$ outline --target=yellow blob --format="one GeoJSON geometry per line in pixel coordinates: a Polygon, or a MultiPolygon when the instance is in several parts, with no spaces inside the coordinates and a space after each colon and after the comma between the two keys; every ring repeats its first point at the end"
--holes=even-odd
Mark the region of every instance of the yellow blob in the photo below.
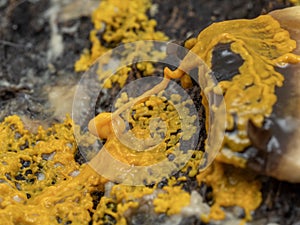
{"type": "Polygon", "coordinates": [[[184,88],[188,88],[192,87],[193,84],[192,81],[191,77],[189,75],[185,74],[182,78],[181,76],[180,82],[181,80],[181,86],[184,88]]]}
{"type": "Polygon", "coordinates": [[[167,215],[171,215],[180,213],[181,209],[184,207],[189,205],[190,201],[190,194],[181,189],[183,188],[179,186],[165,186],[163,189],[164,193],[162,193],[158,194],[157,198],[153,201],[155,208],[154,207],[155,212],[160,213],[166,213],[167,215]]]}
{"type": "Polygon", "coordinates": [[[106,139],[113,135],[114,135],[115,132],[121,133],[125,130],[125,126],[124,122],[120,117],[116,116],[113,117],[112,113],[104,112],[105,113],[101,113],[89,122],[88,127],[89,131],[94,135],[99,137],[102,139],[106,139]]]}
{"type": "Polygon", "coordinates": [[[225,212],[220,208],[223,207],[238,206],[242,207],[245,211],[246,215],[245,220],[251,220],[251,212],[257,208],[260,204],[262,200],[261,191],[260,193],[261,185],[260,181],[256,179],[256,174],[242,169],[238,169],[232,166],[230,166],[216,162],[205,171],[205,172],[198,175],[196,179],[200,182],[198,183],[205,182],[207,186],[211,186],[213,190],[212,196],[214,201],[213,206],[212,204],[210,215],[205,219],[209,220],[210,219],[221,220],[225,219],[225,212]]]}

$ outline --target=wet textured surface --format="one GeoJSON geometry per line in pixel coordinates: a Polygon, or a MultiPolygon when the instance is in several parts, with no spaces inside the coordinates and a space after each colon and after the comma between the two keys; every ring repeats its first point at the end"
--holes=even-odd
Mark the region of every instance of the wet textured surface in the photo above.
{"type": "MultiPolygon", "coordinates": [[[[47,124],[58,121],[55,111],[48,99],[48,91],[54,91],[53,87],[61,85],[67,86],[66,93],[79,79],[82,74],[74,72],[74,63],[84,48],[89,48],[90,43],[88,38],[92,25],[87,15],[76,15],[72,17],[61,17],[62,13],[70,13],[62,10],[64,5],[49,0],[39,0],[37,1],[0,1],[0,30],[0,120],[9,115],[16,114],[29,118],[28,126],[33,126],[32,118],[38,124],[47,124]],[[51,45],[49,41],[56,34],[64,47],[62,52],[51,45]],[[50,18],[54,13],[58,14],[56,18],[50,18]]],[[[168,0],[164,1],[153,1],[155,8],[152,13],[158,24],[158,29],[164,31],[172,39],[181,43],[190,36],[195,36],[205,27],[214,22],[237,18],[253,18],[274,9],[291,5],[284,1],[239,1],[177,1],[168,0]]],[[[262,224],[275,223],[285,225],[298,225],[300,218],[299,185],[282,182],[266,177],[262,177],[263,189],[263,202],[261,206],[254,214],[254,221],[248,224],[262,224]]],[[[230,80],[237,72],[237,68],[229,66],[241,62],[241,58],[229,52],[228,46],[219,46],[214,50],[213,69],[218,80],[230,80]],[[214,65],[214,60],[224,60],[225,56],[225,63],[214,65]]],[[[148,213],[152,206],[148,207],[145,201],[145,208],[133,212],[127,216],[128,224],[164,224],[167,219],[165,214],[157,215],[148,213]]],[[[198,187],[195,178],[191,178],[184,182],[183,188],[189,192],[195,190],[203,196],[205,202],[211,204],[211,188],[205,185],[198,187]]],[[[118,92],[118,87],[104,94],[99,102],[98,111],[111,107],[110,102],[112,97],[118,92]]],[[[196,216],[188,216],[180,220],[180,225],[203,225],[196,216]]],[[[255,155],[257,161],[261,160],[260,165],[264,164],[264,155],[258,156],[257,150],[249,149],[245,153],[255,155]]],[[[199,88],[194,88],[188,91],[196,101],[200,101],[199,88]]],[[[93,197],[94,209],[103,195],[102,192],[94,192],[93,197]]],[[[26,169],[29,161],[21,161],[25,175],[29,175],[31,171],[26,169]]],[[[229,209],[227,210],[237,214],[243,214],[237,209],[229,209]]],[[[129,81],[137,78],[138,74],[130,74],[129,81]]],[[[24,179],[23,174],[13,178],[19,181],[24,179]]],[[[81,162],[86,161],[78,154],[76,160],[81,162]]],[[[158,186],[162,187],[167,184],[162,180],[158,186]]],[[[200,150],[204,141],[200,140],[199,145],[200,150]]],[[[109,218],[113,225],[115,218],[109,218]]],[[[255,165],[254,169],[259,170],[259,166],[255,165]]],[[[199,116],[205,113],[199,110],[199,116]]]]}

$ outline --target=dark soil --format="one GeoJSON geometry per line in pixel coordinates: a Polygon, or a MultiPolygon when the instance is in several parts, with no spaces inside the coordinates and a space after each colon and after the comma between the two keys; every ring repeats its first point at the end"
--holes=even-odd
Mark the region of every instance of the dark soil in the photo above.
{"type": "Polygon", "coordinates": [[[246,18],[249,19],[254,18],[262,14],[265,14],[275,9],[283,8],[291,5],[288,1],[264,0],[213,0],[209,1],[205,0],[189,0],[185,1],[179,0],[165,0],[163,1],[155,0],[152,2],[158,5],[158,11],[155,17],[158,23],[158,29],[163,31],[170,37],[175,40],[184,40],[191,36],[195,36],[206,27],[212,23],[226,20],[246,18]]]}
{"type": "Polygon", "coordinates": [[[76,19],[76,21],[68,21],[57,25],[61,28],[64,27],[71,27],[73,23],[78,23],[78,29],[73,33],[63,33],[64,51],[63,56],[51,61],[47,55],[51,30],[48,17],[46,13],[50,6],[49,0],[31,1],[22,0],[18,1],[0,1],[5,3],[0,7],[0,113],[0,121],[6,116],[13,114],[24,115],[37,119],[45,119],[51,114],[47,108],[47,93],[45,93],[43,88],[47,85],[58,83],[62,76],[66,75],[69,81],[77,79],[81,76],[74,73],[74,62],[79,57],[82,50],[89,46],[89,42],[88,35],[92,25],[89,18],[83,17],[76,19]]]}

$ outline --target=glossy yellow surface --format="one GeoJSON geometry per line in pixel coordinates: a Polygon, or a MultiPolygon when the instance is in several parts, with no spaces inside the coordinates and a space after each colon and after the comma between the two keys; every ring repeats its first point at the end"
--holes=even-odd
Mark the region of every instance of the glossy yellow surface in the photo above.
{"type": "MultiPolygon", "coordinates": [[[[240,206],[246,211],[245,220],[251,220],[251,212],[257,208],[261,202],[260,183],[252,172],[215,162],[203,173],[199,173],[198,167],[201,163],[203,152],[197,151],[182,170],[186,175],[178,178],[172,177],[168,179],[168,184],[161,189],[157,187],[138,187],[115,184],[110,189],[105,186],[109,183],[87,165],[79,165],[74,159],[77,148],[73,133],[74,124],[68,117],[63,124],[56,124],[48,129],[39,128],[36,134],[26,130],[19,117],[12,116],[6,118],[0,125],[0,220],[2,224],[19,224],[23,225],[46,224],[90,224],[97,225],[108,223],[114,220],[117,225],[126,225],[129,214],[148,203],[153,207],[154,212],[170,215],[179,214],[182,208],[190,203],[190,195],[176,182],[185,182],[189,177],[196,178],[200,185],[204,183],[212,188],[212,207],[209,215],[199,215],[204,221],[225,219],[225,214],[221,207],[240,206]],[[93,192],[105,192],[96,209],[93,208],[93,192]],[[90,212],[94,213],[92,219],[90,212]]],[[[258,126],[262,125],[263,118],[269,115],[276,100],[274,89],[282,85],[283,76],[275,70],[276,66],[299,62],[299,57],[291,53],[295,46],[295,42],[289,38],[288,32],[279,27],[278,22],[269,16],[262,16],[256,19],[231,21],[214,24],[199,34],[198,38],[187,40],[186,47],[200,56],[210,67],[213,48],[219,43],[230,43],[232,51],[240,55],[246,61],[239,69],[240,73],[230,81],[223,81],[219,84],[222,88],[227,106],[227,134],[223,146],[234,151],[241,151],[250,144],[246,134],[246,123],[250,119],[258,126]],[[237,131],[230,135],[231,130],[237,131]],[[237,121],[233,118],[237,114],[237,121]]],[[[135,151],[121,143],[116,134],[124,132],[124,124],[116,119],[115,112],[100,114],[90,123],[89,128],[92,133],[107,141],[105,146],[117,158],[129,164],[140,165],[149,165],[166,158],[167,154],[174,153],[172,148],[178,144],[178,138],[185,134],[185,140],[189,140],[195,131],[192,127],[188,133],[180,133],[179,117],[171,102],[167,102],[156,96],[136,102],[133,108],[135,112],[130,119],[133,134],[139,138],[148,138],[152,135],[149,126],[149,116],[160,116],[167,125],[167,141],[163,140],[159,146],[151,152],[135,151]],[[117,126],[111,126],[115,119],[117,126]]],[[[87,70],[95,59],[120,43],[144,39],[164,40],[167,38],[161,33],[155,31],[155,21],[148,19],[145,13],[150,6],[149,0],[135,1],[103,0],[93,15],[94,28],[90,35],[92,50],[85,52],[75,66],[77,71],[87,70]],[[108,45],[104,47],[98,37],[99,32],[108,45]]],[[[165,69],[165,78],[180,78],[183,87],[189,87],[192,81],[180,70],[172,71],[165,69]]],[[[105,84],[110,88],[115,81],[123,86],[131,69],[126,67],[105,84]]],[[[223,154],[217,159],[224,162],[240,166],[245,163],[223,154]]],[[[154,67],[150,64],[141,63],[136,66],[147,75],[152,74],[154,67]]],[[[187,54],[181,66],[188,70],[195,66],[187,54]]],[[[165,81],[153,89],[153,94],[162,91],[169,82],[165,81]]],[[[121,102],[118,109],[127,110],[126,102],[121,102]]],[[[193,120],[187,111],[185,119],[193,120]]]]}
{"type": "MultiPolygon", "coordinates": [[[[251,144],[247,134],[247,124],[250,119],[257,127],[261,127],[265,117],[269,117],[276,100],[275,88],[282,86],[284,79],[283,75],[276,71],[276,67],[280,67],[286,65],[300,62],[300,56],[291,53],[296,47],[296,42],[290,39],[289,32],[281,28],[279,23],[269,15],[264,15],[252,20],[242,20],[226,21],[213,24],[201,32],[197,38],[192,38],[186,42],[186,47],[191,49],[191,53],[186,56],[177,70],[174,71],[166,70],[169,77],[178,77],[183,76],[184,71],[189,71],[197,66],[197,62],[195,59],[195,53],[211,67],[212,54],[214,47],[220,44],[224,44],[229,43],[233,52],[240,55],[244,61],[243,65],[239,69],[239,73],[230,80],[226,81],[221,81],[219,85],[223,91],[227,113],[227,130],[223,144],[224,148],[228,148],[232,151],[242,151],[251,144]]],[[[244,166],[243,161],[240,166],[244,166]]],[[[225,158],[226,154],[221,157],[225,158]]],[[[204,105],[206,103],[204,98],[204,105]]]]}
{"type": "MultiPolygon", "coordinates": [[[[95,117],[89,124],[90,131],[101,138],[107,139],[105,145],[105,147],[113,157],[129,165],[142,166],[152,165],[166,159],[169,154],[174,154],[175,158],[179,153],[177,149],[181,137],[184,140],[189,140],[196,131],[196,127],[192,125],[196,118],[197,117],[188,117],[189,109],[185,106],[191,104],[191,103],[187,101],[181,103],[181,97],[175,94],[170,97],[180,102],[174,105],[172,99],[168,100],[162,96],[151,96],[146,100],[133,105],[131,109],[125,109],[130,111],[127,123],[130,123],[131,127],[130,132],[120,129],[121,123],[124,125],[125,121],[114,124],[112,120],[117,120],[113,113],[102,113],[95,117]],[[184,118],[180,118],[178,113],[175,107],[181,107],[184,111],[185,109],[184,118]],[[181,120],[189,121],[190,127],[182,127],[181,120]],[[180,131],[182,130],[187,131],[183,133],[180,131]]],[[[120,107],[121,107],[128,102],[120,103],[120,107]]]]}
{"type": "MultiPolygon", "coordinates": [[[[271,114],[273,105],[276,101],[275,88],[282,85],[284,77],[276,71],[276,67],[291,63],[296,63],[300,62],[300,57],[291,53],[297,43],[289,38],[289,33],[280,27],[279,23],[270,16],[261,16],[252,20],[242,20],[228,21],[215,24],[207,28],[195,39],[191,39],[186,42],[186,47],[190,48],[194,54],[188,53],[177,70],[173,71],[166,68],[164,72],[167,79],[181,79],[183,86],[189,86],[189,82],[181,78],[186,77],[184,71],[188,71],[198,66],[193,58],[195,53],[211,67],[212,51],[217,44],[224,43],[230,43],[232,51],[238,54],[244,59],[244,63],[239,69],[239,73],[232,80],[220,82],[227,108],[227,130],[223,146],[231,151],[241,151],[251,144],[247,136],[247,122],[252,119],[256,126],[261,126],[264,118],[271,114]]],[[[221,207],[240,206],[245,210],[246,215],[245,220],[251,220],[251,212],[257,208],[261,202],[260,183],[252,173],[215,162],[207,171],[198,175],[198,167],[201,162],[202,154],[195,154],[182,170],[190,169],[189,176],[197,176],[199,183],[204,182],[213,189],[213,203],[210,214],[200,216],[204,220],[209,221],[210,219],[221,220],[225,218],[225,214],[221,207]]],[[[170,192],[166,186],[166,193],[159,195],[154,201],[157,212],[170,214],[179,213],[181,208],[188,204],[188,194],[179,188],[170,192]],[[173,201],[175,196],[179,206],[169,210],[170,205],[177,206],[173,201]]],[[[217,160],[241,167],[245,167],[245,161],[233,155],[221,153],[217,160]]],[[[120,157],[124,154],[123,150],[126,149],[119,144],[117,139],[109,138],[115,144],[109,149],[123,149],[115,155],[120,157]]],[[[154,93],[161,90],[159,86],[153,88],[154,93]]],[[[133,159],[126,151],[125,157],[133,159]]]]}
{"type": "Polygon", "coordinates": [[[88,224],[91,219],[89,211],[93,211],[93,198],[90,194],[95,191],[103,191],[103,185],[106,181],[86,165],[80,166],[75,160],[74,155],[76,151],[76,144],[73,134],[73,124],[70,118],[67,118],[63,124],[56,124],[46,130],[40,127],[36,133],[32,133],[25,129],[24,125],[18,116],[9,116],[0,125],[0,160],[1,164],[0,169],[0,216],[1,224],[9,225],[18,224],[24,225],[35,224],[54,224],[70,222],[73,224],[88,224]]]}

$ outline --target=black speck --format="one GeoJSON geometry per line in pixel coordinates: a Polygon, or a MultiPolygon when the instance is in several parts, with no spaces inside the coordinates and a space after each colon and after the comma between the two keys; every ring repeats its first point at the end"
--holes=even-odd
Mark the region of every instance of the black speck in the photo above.
{"type": "Polygon", "coordinates": [[[28,180],[28,184],[29,183],[33,184],[35,182],[35,178],[31,178],[33,179],[28,180]]]}
{"type": "Polygon", "coordinates": [[[117,221],[116,220],[114,217],[108,214],[105,214],[104,216],[104,220],[106,223],[109,222],[111,223],[107,223],[111,225],[112,224],[116,224],[117,221]]]}
{"type": "Polygon", "coordinates": [[[157,188],[161,189],[162,188],[167,185],[168,185],[168,179],[164,177],[165,178],[161,178],[163,179],[157,184],[157,188]]]}
{"type": "Polygon", "coordinates": [[[25,180],[25,177],[21,174],[17,174],[19,175],[15,176],[15,179],[18,180],[25,180]]]}
{"type": "Polygon", "coordinates": [[[22,169],[30,166],[31,164],[32,163],[28,160],[26,160],[20,159],[20,163],[22,164],[22,169]]]}
{"type": "Polygon", "coordinates": [[[26,176],[33,173],[31,169],[29,169],[25,171],[25,174],[26,176]]]}
{"type": "Polygon", "coordinates": [[[9,180],[11,181],[12,180],[11,175],[10,173],[5,173],[5,177],[9,180]]]}
{"type": "Polygon", "coordinates": [[[24,144],[19,147],[21,151],[22,150],[23,150],[29,147],[29,144],[27,140],[26,140],[24,144]]]}
{"type": "Polygon", "coordinates": [[[62,222],[62,219],[61,218],[57,216],[56,219],[59,224],[63,223],[62,222]]]}
{"type": "MultiPolygon", "coordinates": [[[[100,201],[104,194],[104,192],[99,191],[95,191],[91,193],[91,195],[93,199],[93,209],[96,209],[100,201]]],[[[111,204],[112,204],[113,209],[115,207],[113,203],[108,203],[111,204]]],[[[110,205],[107,207],[109,208],[110,205]]]]}

